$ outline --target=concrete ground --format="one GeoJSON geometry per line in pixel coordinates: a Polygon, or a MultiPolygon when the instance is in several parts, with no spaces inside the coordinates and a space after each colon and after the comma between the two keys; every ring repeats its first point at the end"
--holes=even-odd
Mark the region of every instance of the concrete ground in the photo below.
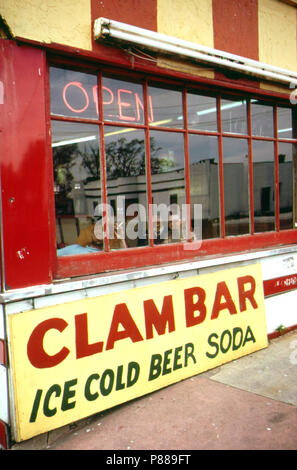
{"type": "Polygon", "coordinates": [[[217,368],[104,412],[13,446],[12,450],[144,450],[297,450],[297,332],[293,331],[271,341],[267,349],[259,351],[217,368]]]}

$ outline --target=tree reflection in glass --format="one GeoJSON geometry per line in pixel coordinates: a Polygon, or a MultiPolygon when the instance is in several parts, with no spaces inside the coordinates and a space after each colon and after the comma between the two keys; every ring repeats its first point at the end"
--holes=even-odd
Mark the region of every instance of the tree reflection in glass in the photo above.
{"type": "Polygon", "coordinates": [[[100,177],[99,139],[97,126],[86,124],[52,121],[52,141],[56,221],[57,243],[59,248],[68,245],[75,244],[81,231],[91,223],[94,215],[94,206],[98,204],[101,196],[100,177]],[[89,198],[89,185],[93,186],[92,198],[89,198]]]}
{"type": "Polygon", "coordinates": [[[106,164],[107,186],[107,200],[114,217],[121,226],[125,236],[127,247],[131,247],[147,245],[148,241],[147,226],[147,197],[146,174],[145,137],[144,131],[131,128],[110,127],[106,125],[105,130],[105,144],[106,164]]]}

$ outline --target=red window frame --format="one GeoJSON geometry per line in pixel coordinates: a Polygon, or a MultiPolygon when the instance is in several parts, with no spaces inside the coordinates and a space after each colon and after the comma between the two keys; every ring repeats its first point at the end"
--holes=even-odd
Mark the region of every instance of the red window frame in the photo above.
{"type": "MultiPolygon", "coordinates": [[[[220,222],[221,232],[220,238],[202,240],[200,248],[196,250],[188,249],[191,242],[163,245],[154,245],[152,235],[152,222],[150,210],[148,213],[149,217],[150,236],[149,245],[145,247],[129,248],[116,251],[108,251],[108,240],[105,235],[105,250],[94,254],[69,256],[58,258],[53,250],[52,258],[54,269],[54,279],[72,277],[126,269],[131,269],[166,263],[177,262],[202,258],[208,255],[223,254],[268,248],[276,245],[291,244],[296,242],[296,232],[294,228],[287,230],[280,230],[279,211],[278,150],[278,142],[297,143],[297,139],[280,139],[277,134],[277,105],[283,105],[290,107],[289,101],[275,96],[269,96],[259,89],[244,91],[236,86],[232,89],[214,84],[197,83],[194,79],[190,82],[174,78],[128,71],[103,65],[95,66],[89,64],[82,67],[77,67],[69,62],[51,60],[48,64],[48,73],[50,66],[54,66],[97,73],[98,81],[98,103],[99,113],[98,120],[58,116],[51,116],[50,112],[49,95],[47,99],[47,124],[49,128],[51,120],[86,123],[98,125],[100,138],[101,171],[105,174],[104,128],[102,96],[102,76],[106,75],[125,80],[134,80],[138,83],[142,83],[144,91],[144,110],[145,120],[144,124],[133,124],[132,126],[144,130],[146,138],[148,205],[149,209],[152,199],[150,168],[150,158],[149,133],[152,128],[149,124],[149,117],[147,93],[148,84],[157,84],[170,85],[182,90],[184,119],[184,129],[172,129],[154,125],[153,130],[182,133],[184,137],[186,194],[187,201],[190,205],[190,182],[188,134],[217,136],[218,142],[219,164],[220,222]],[[224,214],[223,165],[223,139],[226,135],[233,138],[247,139],[249,154],[249,193],[250,215],[250,234],[226,237],[224,214]],[[275,156],[274,160],[275,168],[275,179],[274,183],[275,199],[275,230],[270,232],[255,233],[254,226],[253,169],[252,162],[252,144],[254,140],[268,141],[274,144],[275,156]],[[212,132],[189,129],[187,122],[187,91],[195,91],[216,96],[218,131],[212,132]],[[221,95],[225,97],[241,97],[247,100],[247,113],[248,131],[246,135],[228,134],[223,133],[220,107],[221,95]],[[259,99],[273,106],[274,130],[273,137],[252,136],[250,99],[259,99]]],[[[105,177],[103,180],[102,202],[107,202],[107,189],[105,177]]],[[[119,127],[132,127],[130,123],[109,122],[108,125],[119,127]]],[[[53,224],[52,229],[52,241],[56,244],[53,224]]],[[[52,200],[52,216],[54,221],[54,204],[52,200]]]]}

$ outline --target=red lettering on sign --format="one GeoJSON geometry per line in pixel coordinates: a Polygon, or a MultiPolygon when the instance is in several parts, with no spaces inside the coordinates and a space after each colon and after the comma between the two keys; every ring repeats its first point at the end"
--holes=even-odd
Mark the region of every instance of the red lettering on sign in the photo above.
{"type": "Polygon", "coordinates": [[[95,87],[94,85],[92,89],[93,95],[93,99],[96,109],[97,116],[99,114],[98,103],[98,87],[96,84],[95,87]]]}
{"type": "Polygon", "coordinates": [[[135,117],[129,116],[125,116],[123,113],[122,108],[127,108],[131,107],[131,103],[129,102],[122,101],[121,94],[124,93],[131,95],[132,95],[132,91],[123,89],[118,89],[117,93],[119,112],[119,118],[122,120],[135,121],[136,119],[135,117]]]}
{"type": "Polygon", "coordinates": [[[88,356],[98,353],[102,352],[103,348],[103,342],[99,342],[91,344],[89,344],[88,339],[88,328],[87,313],[83,313],[75,316],[76,338],[76,355],[77,359],[88,356]]]}
{"type": "MultiPolygon", "coordinates": [[[[140,108],[144,111],[144,106],[138,95],[138,93],[135,93],[136,110],[137,114],[137,121],[140,121],[141,119],[140,108]]],[[[152,103],[152,99],[150,95],[148,98],[148,108],[149,113],[148,120],[149,122],[153,122],[154,120],[153,110],[152,103]]]]}
{"type": "Polygon", "coordinates": [[[106,346],[106,350],[113,349],[115,342],[126,338],[130,338],[133,343],[136,342],[142,341],[143,339],[125,303],[122,303],[115,306],[113,317],[106,346]],[[121,323],[124,330],[118,332],[118,328],[121,323]]]}
{"type": "Polygon", "coordinates": [[[154,120],[153,108],[152,103],[152,99],[150,95],[148,98],[149,107],[150,115],[148,119],[151,122],[155,121],[154,120]]]}
{"type": "MultiPolygon", "coordinates": [[[[115,122],[118,118],[123,121],[140,122],[142,121],[142,114],[144,111],[144,105],[137,92],[134,93],[132,90],[124,89],[116,89],[116,99],[113,91],[109,88],[105,86],[102,86],[102,91],[104,95],[103,104],[105,107],[114,104],[117,108],[118,116],[114,116],[115,109],[111,109],[111,114],[108,114],[108,108],[106,111],[108,115],[115,118],[115,122]]],[[[62,93],[63,100],[66,107],[74,113],[81,114],[88,109],[90,102],[89,94],[84,87],[81,82],[73,81],[67,83],[64,87],[62,93]],[[69,93],[67,97],[67,92],[70,87],[75,87],[80,92],[81,92],[85,100],[84,105],[80,108],[76,108],[71,101],[69,93]]],[[[92,97],[95,107],[97,115],[99,114],[98,95],[98,86],[95,84],[92,88],[92,97]]],[[[148,96],[148,121],[153,123],[154,119],[152,101],[151,96],[148,96]]]]}
{"type": "Polygon", "coordinates": [[[146,332],[146,338],[149,339],[153,338],[153,326],[154,326],[159,336],[165,334],[166,328],[167,323],[169,332],[175,331],[174,313],[173,308],[172,296],[170,295],[164,297],[161,313],[158,310],[152,298],[151,299],[144,301],[144,309],[146,332]]]}
{"type": "Polygon", "coordinates": [[[72,81],[74,82],[70,82],[64,87],[63,92],[63,100],[65,104],[72,112],[77,113],[81,113],[85,111],[88,108],[89,104],[89,98],[88,94],[80,82],[78,82],[72,81]],[[66,97],[66,93],[67,89],[71,86],[74,86],[81,90],[85,98],[86,102],[85,106],[84,107],[80,109],[76,109],[71,106],[68,101],[66,97]]]}
{"type": "Polygon", "coordinates": [[[53,367],[59,364],[67,357],[70,352],[68,348],[64,347],[55,355],[48,355],[45,351],[43,345],[44,336],[49,330],[54,329],[62,332],[69,325],[66,321],[60,318],[52,318],[44,321],[35,327],[29,339],[27,346],[27,354],[30,361],[33,366],[40,369],[53,367]]]}
{"type": "Polygon", "coordinates": [[[191,327],[201,323],[205,320],[207,311],[206,309],[205,302],[206,294],[204,289],[200,287],[195,287],[193,288],[185,289],[184,293],[185,305],[186,326],[191,327]],[[198,316],[193,316],[196,311],[200,312],[198,316]],[[194,301],[194,297],[199,297],[195,303],[194,301]]]}
{"type": "Polygon", "coordinates": [[[108,101],[104,101],[103,99],[103,105],[108,105],[113,103],[114,99],[114,95],[112,91],[113,90],[111,90],[105,86],[102,86],[102,90],[106,90],[110,95],[110,100],[108,101]]]}
{"type": "MultiPolygon", "coordinates": [[[[106,341],[89,342],[88,325],[88,313],[76,314],[73,319],[75,328],[74,339],[74,346],[76,350],[76,358],[78,359],[101,353],[105,350],[112,350],[118,341],[129,338],[133,344],[144,340],[125,302],[115,305],[106,341]]],[[[45,334],[51,330],[56,330],[62,333],[69,324],[62,318],[53,318],[43,321],[34,328],[28,340],[27,349],[28,358],[33,366],[40,369],[53,367],[61,363],[69,355],[70,351],[65,345],[55,354],[51,355],[46,352],[44,345],[45,334]]],[[[168,295],[163,298],[161,313],[152,299],[143,300],[144,323],[146,332],[146,339],[153,339],[155,330],[158,335],[163,335],[175,331],[175,322],[173,300],[173,295],[168,295]]],[[[207,314],[206,290],[199,286],[195,286],[184,290],[185,316],[186,327],[192,327],[200,324],[205,321],[207,314]]],[[[211,319],[217,319],[221,311],[228,310],[230,315],[237,314],[237,309],[226,282],[221,280],[215,287],[215,293],[211,311],[211,319]]],[[[237,278],[238,296],[238,304],[241,313],[251,306],[256,310],[258,306],[255,299],[256,281],[252,276],[248,275],[237,278]]],[[[209,300],[213,299],[212,293],[209,300]]]]}
{"type": "Polygon", "coordinates": [[[265,280],[263,281],[264,293],[265,296],[273,295],[281,292],[285,292],[290,290],[292,289],[296,289],[297,285],[297,276],[296,274],[292,274],[290,275],[276,278],[265,280]]]}
{"type": "Polygon", "coordinates": [[[140,121],[141,119],[140,108],[141,108],[143,112],[144,110],[144,106],[140,99],[137,92],[136,94],[135,92],[136,113],[137,111],[137,121],[140,121]]]}
{"type": "Polygon", "coordinates": [[[225,309],[228,309],[230,314],[236,314],[237,312],[236,307],[232,299],[231,295],[227,286],[225,282],[224,281],[217,283],[217,287],[211,317],[211,319],[216,319],[221,311],[225,309]],[[223,303],[222,300],[224,297],[225,301],[223,303]]]}
{"type": "Polygon", "coordinates": [[[254,297],[256,287],[256,283],[254,278],[252,276],[246,275],[248,276],[244,276],[237,279],[238,289],[239,300],[240,310],[241,312],[246,310],[247,308],[246,304],[247,298],[255,310],[258,306],[257,303],[254,297]],[[249,290],[245,290],[245,286],[246,284],[250,284],[250,288],[249,290]]]}

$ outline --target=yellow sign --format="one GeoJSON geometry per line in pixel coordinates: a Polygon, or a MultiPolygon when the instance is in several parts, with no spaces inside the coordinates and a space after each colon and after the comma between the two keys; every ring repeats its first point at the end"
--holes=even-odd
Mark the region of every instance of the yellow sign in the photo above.
{"type": "Polygon", "coordinates": [[[136,288],[102,296],[12,315],[9,319],[16,416],[17,440],[22,440],[64,425],[122,403],[258,350],[267,346],[267,339],[262,278],[260,264],[183,279],[178,279],[142,288],[136,288]]]}

